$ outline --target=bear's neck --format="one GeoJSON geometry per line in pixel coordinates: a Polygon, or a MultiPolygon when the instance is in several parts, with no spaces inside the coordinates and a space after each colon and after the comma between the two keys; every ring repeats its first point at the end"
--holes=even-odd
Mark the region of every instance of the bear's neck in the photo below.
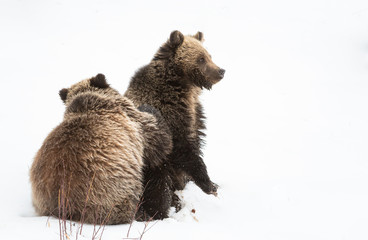
{"type": "Polygon", "coordinates": [[[183,73],[183,71],[178,70],[179,68],[167,62],[166,63],[161,61],[157,62],[153,61],[149,66],[150,68],[148,72],[155,73],[150,76],[156,76],[151,81],[155,84],[158,91],[156,97],[159,98],[165,98],[164,102],[170,101],[174,106],[178,105],[182,107],[184,106],[188,116],[191,116],[190,121],[190,126],[194,126],[197,120],[197,109],[200,104],[199,96],[203,90],[192,82],[190,78],[183,73]],[[167,96],[176,96],[171,99],[167,99],[167,96]]]}
{"type": "Polygon", "coordinates": [[[192,99],[192,97],[197,98],[201,92],[201,88],[193,84],[193,81],[184,73],[182,69],[173,63],[169,61],[170,62],[156,61],[152,61],[150,65],[151,69],[155,72],[154,76],[160,76],[159,81],[163,82],[166,86],[169,85],[188,93],[192,99]]]}

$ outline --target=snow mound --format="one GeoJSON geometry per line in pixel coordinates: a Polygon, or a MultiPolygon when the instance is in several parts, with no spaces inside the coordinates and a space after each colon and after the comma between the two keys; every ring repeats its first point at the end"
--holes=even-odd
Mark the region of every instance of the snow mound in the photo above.
{"type": "MultiPolygon", "coordinates": [[[[201,189],[192,182],[189,182],[186,186],[182,191],[177,191],[175,192],[178,196],[181,201],[182,209],[176,213],[172,207],[169,217],[178,221],[194,221],[198,222],[202,220],[207,217],[207,213],[210,212],[218,211],[220,203],[221,205],[220,197],[212,195],[205,194],[201,189]]],[[[219,188],[218,192],[222,191],[219,188]]]]}

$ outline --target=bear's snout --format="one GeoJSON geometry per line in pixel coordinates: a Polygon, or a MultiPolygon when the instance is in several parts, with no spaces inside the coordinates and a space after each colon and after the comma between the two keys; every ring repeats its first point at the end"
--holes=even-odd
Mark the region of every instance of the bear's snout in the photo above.
{"type": "Polygon", "coordinates": [[[221,79],[223,78],[226,71],[225,70],[225,69],[220,68],[218,72],[221,79]]]}

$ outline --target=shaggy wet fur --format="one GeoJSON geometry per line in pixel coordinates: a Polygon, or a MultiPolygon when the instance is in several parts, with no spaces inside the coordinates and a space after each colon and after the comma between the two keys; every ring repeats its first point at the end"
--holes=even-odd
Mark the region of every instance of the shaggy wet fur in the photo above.
{"type": "MultiPolygon", "coordinates": [[[[136,208],[141,199],[144,188],[150,190],[156,187],[155,183],[144,182],[144,175],[145,169],[156,169],[165,163],[166,155],[170,153],[172,148],[170,131],[160,117],[156,118],[153,114],[137,110],[130,100],[122,96],[115,90],[109,87],[104,76],[100,74],[93,78],[82,81],[69,88],[60,90],[60,97],[65,102],[66,108],[63,122],[50,133],[37,153],[30,171],[33,204],[38,214],[59,216],[60,212],[68,219],[90,223],[120,224],[130,222],[136,212],[136,208]]],[[[141,208],[138,212],[142,215],[136,218],[143,219],[153,216],[159,217],[161,212],[168,212],[159,203],[147,201],[152,198],[147,190],[142,197],[145,199],[141,208]]]]}
{"type": "MultiPolygon", "coordinates": [[[[173,31],[167,42],[162,45],[150,63],[138,70],[131,80],[129,87],[125,94],[125,96],[132,100],[137,107],[143,104],[149,104],[160,111],[164,119],[169,126],[173,137],[173,150],[169,157],[166,165],[156,171],[149,170],[147,176],[153,179],[164,178],[162,181],[166,180],[171,190],[166,198],[175,197],[172,192],[183,189],[188,180],[192,180],[205,192],[209,194],[216,194],[218,186],[211,181],[208,175],[207,170],[202,158],[201,146],[205,135],[203,131],[205,128],[203,109],[199,99],[202,88],[211,89],[212,85],[218,82],[224,77],[225,70],[219,68],[213,63],[209,54],[202,46],[203,38],[203,34],[199,32],[193,36],[185,36],[178,31],[173,31]]],[[[168,204],[170,200],[165,201],[168,204]]],[[[176,203],[171,202],[172,205],[176,203]]]]}

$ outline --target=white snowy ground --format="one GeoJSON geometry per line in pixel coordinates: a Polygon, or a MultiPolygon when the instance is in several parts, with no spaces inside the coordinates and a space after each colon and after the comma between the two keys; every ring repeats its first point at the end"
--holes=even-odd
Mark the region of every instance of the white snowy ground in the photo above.
{"type": "MultiPolygon", "coordinates": [[[[34,156],[46,136],[62,119],[64,107],[58,95],[59,89],[100,72],[105,74],[112,86],[124,92],[132,75],[137,68],[149,62],[156,50],[168,37],[171,31],[177,29],[186,34],[193,34],[199,30],[204,32],[206,46],[217,64],[227,70],[225,78],[210,91],[203,94],[202,98],[208,119],[207,144],[204,157],[211,178],[220,185],[218,198],[206,195],[191,183],[181,194],[185,206],[182,211],[163,221],[159,221],[144,235],[142,239],[228,239],[353,240],[368,239],[368,0],[327,1],[323,0],[297,1],[293,0],[221,1],[122,1],[62,1],[48,0],[42,1],[0,0],[0,102],[1,106],[0,115],[0,239],[59,239],[59,220],[36,216],[31,204],[28,172],[34,156]]],[[[127,235],[128,225],[106,226],[102,239],[122,239],[127,235]]],[[[129,237],[138,237],[144,223],[134,223],[129,237]]],[[[84,226],[83,235],[77,239],[90,239],[94,226],[84,226]]]]}

